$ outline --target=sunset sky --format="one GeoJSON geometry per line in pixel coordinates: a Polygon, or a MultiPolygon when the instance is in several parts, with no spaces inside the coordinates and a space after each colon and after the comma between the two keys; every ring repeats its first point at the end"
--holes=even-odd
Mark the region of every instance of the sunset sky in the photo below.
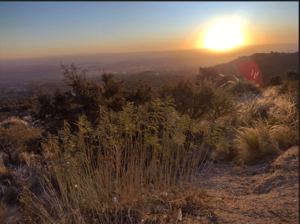
{"type": "Polygon", "coordinates": [[[157,51],[182,50],[211,47],[223,50],[236,44],[243,45],[298,43],[299,27],[299,2],[293,2],[0,2],[0,59],[7,59],[93,53],[157,51]]]}

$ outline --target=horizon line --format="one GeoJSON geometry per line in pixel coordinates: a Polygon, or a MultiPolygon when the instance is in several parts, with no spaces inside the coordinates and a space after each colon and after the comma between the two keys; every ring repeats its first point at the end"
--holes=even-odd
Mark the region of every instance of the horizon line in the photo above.
{"type": "MultiPolygon", "coordinates": [[[[99,55],[104,54],[102,55],[117,54],[126,54],[145,53],[171,52],[180,51],[188,51],[199,50],[208,51],[208,52],[217,54],[219,53],[221,54],[232,53],[239,50],[240,49],[253,46],[260,46],[265,45],[263,46],[270,45],[299,45],[299,43],[279,43],[277,44],[261,44],[253,45],[255,44],[249,45],[245,45],[236,47],[231,50],[225,51],[218,51],[212,50],[208,48],[198,48],[179,50],[172,50],[158,51],[160,50],[152,51],[145,51],[125,52],[106,52],[90,53],[86,53],[66,54],[58,55],[44,56],[40,56],[21,58],[16,58],[0,59],[0,61],[6,61],[21,60],[40,59],[49,59],[59,57],[66,57],[90,55],[99,55]]],[[[299,48],[298,51],[294,52],[295,53],[299,51],[299,48]]]]}

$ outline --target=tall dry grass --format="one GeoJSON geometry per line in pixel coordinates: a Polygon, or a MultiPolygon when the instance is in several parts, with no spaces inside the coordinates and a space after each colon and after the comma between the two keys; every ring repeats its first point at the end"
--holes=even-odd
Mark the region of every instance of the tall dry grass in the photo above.
{"type": "Polygon", "coordinates": [[[256,159],[260,159],[265,157],[268,155],[273,154],[275,155],[281,153],[277,143],[272,137],[270,127],[266,120],[260,119],[253,122],[254,124],[251,128],[251,126],[246,127],[242,127],[237,130],[237,135],[235,140],[235,144],[237,151],[237,157],[241,159],[246,163],[250,162],[256,159]]]}
{"type": "Polygon", "coordinates": [[[270,87],[265,90],[260,94],[256,95],[251,93],[243,94],[237,102],[238,112],[238,116],[237,118],[239,121],[238,125],[244,125],[241,123],[246,123],[251,126],[251,120],[255,120],[260,118],[273,119],[280,121],[282,124],[297,125],[298,121],[298,116],[299,110],[294,102],[294,93],[290,92],[283,94],[279,94],[280,87],[274,86],[276,87],[270,87]]]}
{"type": "Polygon", "coordinates": [[[187,116],[178,116],[170,98],[163,102],[158,99],[144,106],[134,107],[130,102],[119,112],[110,112],[105,108],[101,108],[97,128],[93,128],[83,115],[78,123],[79,133],[71,134],[68,124],[65,123],[64,129],[60,131],[59,136],[49,136],[48,141],[44,145],[44,149],[47,155],[49,165],[44,176],[40,180],[44,188],[42,194],[38,195],[27,189],[23,192],[21,201],[25,206],[27,211],[31,211],[30,218],[38,217],[44,223],[138,223],[142,220],[146,220],[150,213],[160,213],[163,207],[170,216],[170,222],[176,222],[177,218],[173,216],[180,209],[186,206],[192,207],[201,205],[202,196],[199,196],[199,166],[201,158],[190,156],[194,149],[198,147],[192,138],[199,130],[198,123],[187,116]],[[53,179],[57,182],[53,186],[53,179]]]}

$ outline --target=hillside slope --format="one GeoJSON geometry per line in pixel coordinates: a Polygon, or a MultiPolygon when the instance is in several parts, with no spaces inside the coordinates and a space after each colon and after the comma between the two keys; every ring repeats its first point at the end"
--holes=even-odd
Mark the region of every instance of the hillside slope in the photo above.
{"type": "Polygon", "coordinates": [[[226,76],[232,77],[232,74],[238,78],[243,78],[244,77],[251,80],[253,73],[259,73],[261,77],[261,81],[264,82],[268,81],[272,77],[277,76],[281,76],[283,79],[286,70],[299,70],[299,52],[293,53],[284,53],[273,52],[269,53],[256,53],[250,56],[243,56],[236,59],[227,63],[217,65],[213,67],[217,72],[226,76]]]}

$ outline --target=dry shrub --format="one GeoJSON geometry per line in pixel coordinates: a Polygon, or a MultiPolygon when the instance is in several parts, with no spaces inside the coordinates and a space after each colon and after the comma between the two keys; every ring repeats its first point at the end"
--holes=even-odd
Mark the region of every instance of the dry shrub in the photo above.
{"type": "Polygon", "coordinates": [[[271,138],[273,138],[278,144],[280,149],[286,149],[294,145],[298,145],[299,143],[299,131],[298,131],[294,129],[289,126],[285,125],[274,125],[273,127],[272,125],[270,132],[271,138]]]}
{"type": "Polygon", "coordinates": [[[250,93],[246,94],[244,94],[240,97],[240,101],[237,102],[238,113],[235,122],[236,126],[245,126],[245,124],[252,125],[252,121],[256,119],[258,119],[262,117],[267,117],[267,110],[270,104],[270,100],[266,100],[262,95],[257,95],[250,93]]]}
{"type": "Polygon", "coordinates": [[[286,151],[275,160],[271,165],[271,166],[275,172],[277,169],[281,169],[285,171],[290,171],[295,170],[293,171],[298,171],[299,167],[299,146],[296,146],[292,147],[286,151]]]}
{"type": "Polygon", "coordinates": [[[11,117],[1,122],[0,127],[0,146],[7,152],[20,148],[22,148],[23,151],[26,150],[26,145],[30,143],[32,141],[40,137],[40,133],[41,129],[39,128],[32,128],[27,122],[23,121],[19,118],[15,117],[11,117]]]}
{"type": "Polygon", "coordinates": [[[294,129],[298,129],[298,117],[299,111],[296,105],[294,98],[294,94],[291,92],[287,92],[284,94],[279,94],[279,87],[270,87],[265,89],[261,95],[257,95],[250,93],[242,95],[238,101],[237,100],[238,115],[235,119],[234,126],[245,126],[245,124],[252,125],[252,121],[261,118],[265,118],[269,120],[269,124],[283,124],[291,126],[294,129]]]}
{"type": "Polygon", "coordinates": [[[249,81],[242,81],[238,80],[238,81],[233,83],[233,84],[228,87],[227,91],[232,94],[242,94],[252,92],[256,94],[260,94],[261,92],[260,88],[253,83],[249,81]]]}
{"type": "Polygon", "coordinates": [[[270,116],[280,120],[280,123],[292,126],[293,128],[297,128],[298,123],[299,119],[298,118],[299,114],[299,110],[296,106],[296,103],[293,103],[293,95],[290,91],[286,93],[281,95],[276,96],[276,98],[274,98],[274,106],[270,108],[270,116]]]}
{"type": "Polygon", "coordinates": [[[276,86],[281,85],[283,81],[281,76],[280,76],[276,75],[278,76],[272,77],[265,83],[263,85],[264,88],[272,86],[276,86]]]}
{"type": "Polygon", "coordinates": [[[276,154],[280,152],[275,141],[271,137],[270,131],[270,127],[265,120],[260,119],[255,121],[253,127],[241,127],[237,132],[237,137],[235,141],[237,150],[237,157],[247,163],[252,161],[256,158],[263,158],[271,154],[276,154]]]}
{"type": "Polygon", "coordinates": [[[1,122],[0,126],[4,127],[5,128],[9,128],[12,124],[13,126],[16,125],[20,125],[26,127],[28,126],[28,123],[24,121],[17,117],[11,116],[13,117],[10,117],[6,119],[2,122],[1,122]]]}
{"type": "MultiPolygon", "coordinates": [[[[145,208],[158,205],[166,207],[168,212],[173,207],[183,207],[188,206],[186,202],[192,198],[193,194],[199,185],[199,158],[190,158],[190,152],[198,146],[191,140],[187,141],[187,134],[192,135],[198,132],[197,122],[186,116],[179,116],[172,105],[172,101],[168,98],[165,102],[158,100],[135,108],[132,103],[128,103],[121,111],[108,113],[107,108],[101,108],[98,127],[93,128],[83,115],[78,122],[79,133],[71,134],[67,122],[57,137],[49,135],[48,141],[44,146],[45,152],[51,152],[51,167],[47,167],[47,172],[40,181],[44,187],[42,197],[35,196],[28,188],[23,194],[21,201],[27,206],[34,215],[39,216],[42,221],[48,223],[79,223],[83,222],[92,223],[95,219],[97,223],[137,223],[141,221],[143,214],[150,212],[145,208]],[[56,190],[50,178],[54,178],[58,184],[56,190]]],[[[194,193],[196,201],[204,195],[194,193]]],[[[160,209],[155,213],[161,213],[160,209]]]]}

